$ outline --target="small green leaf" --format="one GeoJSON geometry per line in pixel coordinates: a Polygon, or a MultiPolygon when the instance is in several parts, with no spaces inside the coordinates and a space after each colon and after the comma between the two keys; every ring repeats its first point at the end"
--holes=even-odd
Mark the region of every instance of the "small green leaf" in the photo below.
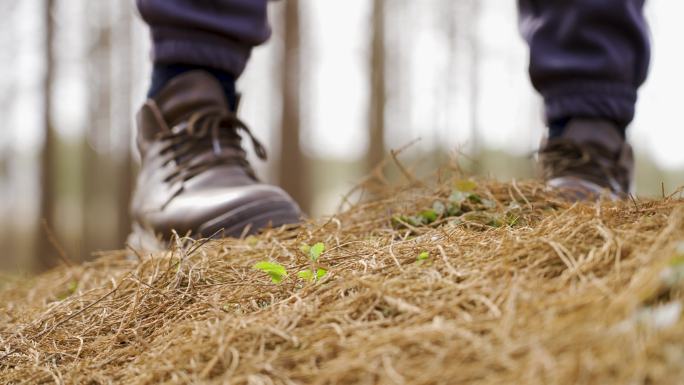
{"type": "Polygon", "coordinates": [[[438,214],[433,210],[425,210],[420,213],[420,217],[425,221],[423,222],[429,224],[436,221],[438,217],[438,214]]]}
{"type": "Polygon", "coordinates": [[[64,291],[56,295],[57,300],[63,300],[69,297],[75,293],[77,291],[78,287],[78,281],[74,280],[71,280],[67,285],[67,289],[64,291]]]}
{"type": "Polygon", "coordinates": [[[319,242],[314,245],[310,248],[309,255],[311,260],[315,262],[319,259],[320,255],[325,251],[325,246],[323,243],[319,242]]]}
{"type": "Polygon", "coordinates": [[[476,183],[471,180],[459,180],[454,183],[454,187],[459,191],[464,192],[471,192],[475,190],[478,186],[476,183]]]}
{"type": "Polygon", "coordinates": [[[430,257],[430,256],[429,252],[425,251],[423,251],[417,256],[416,261],[416,265],[420,266],[426,263],[429,263],[430,257]]]}
{"type": "Polygon", "coordinates": [[[256,263],[253,267],[254,269],[259,270],[269,275],[273,283],[280,284],[287,275],[287,272],[284,266],[277,263],[271,262],[264,261],[256,263]]]}
{"type": "Polygon", "coordinates": [[[299,272],[298,272],[297,276],[301,279],[308,281],[311,281],[312,279],[312,271],[310,270],[304,270],[299,272]]]}
{"type": "Polygon", "coordinates": [[[78,282],[74,280],[73,280],[69,282],[67,289],[70,294],[71,294],[75,293],[78,287],[78,282]]]}
{"type": "Polygon", "coordinates": [[[299,249],[306,255],[308,255],[310,251],[311,247],[307,244],[306,243],[302,243],[299,249]]]}
{"type": "MultiPolygon", "coordinates": [[[[298,272],[297,276],[301,279],[305,280],[310,282],[313,281],[313,275],[311,270],[304,270],[299,272],[298,272]]],[[[316,280],[320,280],[321,279],[326,275],[328,271],[327,270],[322,268],[317,268],[316,280]]]]}
{"type": "Polygon", "coordinates": [[[461,207],[460,204],[454,203],[450,203],[447,212],[448,216],[452,217],[461,215],[463,212],[461,207]]]}
{"type": "Polygon", "coordinates": [[[482,198],[479,195],[475,194],[469,194],[468,199],[470,201],[478,204],[483,202],[482,198]]]}

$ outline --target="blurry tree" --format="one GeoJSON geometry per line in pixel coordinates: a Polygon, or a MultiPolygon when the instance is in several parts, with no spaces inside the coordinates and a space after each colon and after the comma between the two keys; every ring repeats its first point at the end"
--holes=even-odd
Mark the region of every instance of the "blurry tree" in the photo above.
{"type": "MultiPolygon", "coordinates": [[[[55,0],[44,0],[43,10],[44,36],[44,58],[43,99],[43,124],[44,138],[40,174],[41,187],[40,196],[40,218],[48,228],[54,225],[55,202],[56,198],[55,189],[55,172],[54,168],[57,138],[53,123],[53,90],[55,78],[55,23],[54,18],[55,0]]],[[[39,238],[37,251],[38,261],[38,269],[46,269],[57,265],[57,259],[53,257],[55,252],[44,230],[36,232],[39,238]]]]}
{"type": "Polygon", "coordinates": [[[481,10],[480,0],[469,0],[470,6],[468,12],[468,37],[470,45],[470,82],[469,87],[470,93],[469,98],[471,126],[472,155],[475,160],[472,171],[476,173],[480,172],[479,167],[479,163],[477,160],[481,150],[479,141],[480,131],[479,110],[480,104],[480,83],[479,85],[481,59],[479,39],[479,25],[481,10]]]}
{"type": "MultiPolygon", "coordinates": [[[[11,129],[5,127],[4,131],[5,135],[0,138],[0,216],[9,217],[12,213],[12,206],[8,203],[11,198],[11,176],[13,161],[11,139],[11,129]]],[[[0,61],[8,68],[14,68],[14,52],[16,48],[13,43],[14,33],[14,24],[17,2],[0,2],[0,14],[6,15],[6,22],[0,23],[0,61]]],[[[15,261],[15,252],[16,244],[14,234],[19,229],[8,223],[0,223],[0,248],[6,257],[0,259],[0,269],[8,269],[15,261]]],[[[5,117],[8,121],[12,113],[13,101],[16,97],[17,89],[16,83],[7,78],[0,78],[0,116],[5,117]]]]}
{"type": "Polygon", "coordinates": [[[370,95],[369,118],[369,147],[367,157],[366,167],[370,169],[380,163],[383,159],[385,155],[385,145],[384,141],[385,125],[386,83],[386,57],[385,34],[386,0],[373,0],[372,21],[372,29],[370,49],[370,95]]]}
{"type": "Polygon", "coordinates": [[[113,116],[118,140],[116,148],[117,153],[114,159],[117,171],[116,207],[118,208],[116,237],[119,245],[123,245],[131,230],[131,221],[129,207],[134,181],[134,167],[132,159],[132,149],[133,115],[131,99],[133,91],[132,75],[133,69],[133,50],[132,37],[133,19],[135,15],[134,7],[128,2],[117,1],[111,3],[117,10],[118,17],[114,26],[115,36],[114,55],[117,59],[116,66],[113,76],[117,80],[113,92],[116,99],[113,116]]]}
{"type": "Polygon", "coordinates": [[[283,13],[284,43],[283,49],[282,82],[281,153],[279,168],[280,185],[297,201],[304,212],[309,212],[311,205],[312,192],[310,191],[309,170],[307,163],[302,153],[300,143],[300,127],[301,123],[300,94],[302,82],[300,21],[300,0],[287,0],[285,4],[285,9],[283,13]]]}
{"type": "Polygon", "coordinates": [[[87,79],[89,98],[87,126],[84,139],[83,186],[83,251],[87,254],[101,248],[108,243],[111,227],[107,226],[113,219],[108,210],[107,199],[111,193],[110,179],[114,178],[106,158],[111,149],[111,61],[112,32],[108,2],[90,1],[85,5],[92,22],[88,26],[90,39],[86,59],[88,64],[87,79]]]}

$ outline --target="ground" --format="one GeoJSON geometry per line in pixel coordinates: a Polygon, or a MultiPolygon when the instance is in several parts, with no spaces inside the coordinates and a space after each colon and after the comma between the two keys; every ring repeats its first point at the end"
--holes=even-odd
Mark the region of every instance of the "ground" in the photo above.
{"type": "Polygon", "coordinates": [[[408,176],[407,186],[385,186],[381,177],[365,186],[364,203],[348,203],[337,216],[307,221],[302,226],[269,230],[260,236],[237,240],[199,241],[176,237],[167,252],[148,252],[130,249],[102,254],[98,259],[78,266],[61,268],[24,282],[14,283],[0,291],[0,383],[129,384],[188,383],[241,384],[681,384],[684,375],[684,323],[681,319],[684,279],[684,206],[678,198],[575,204],[567,203],[537,182],[499,183],[443,173],[425,183],[408,176]]]}

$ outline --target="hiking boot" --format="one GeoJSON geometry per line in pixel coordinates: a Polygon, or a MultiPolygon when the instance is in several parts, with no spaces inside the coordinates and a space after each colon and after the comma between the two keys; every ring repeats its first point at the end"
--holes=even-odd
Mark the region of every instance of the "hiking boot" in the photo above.
{"type": "Polygon", "coordinates": [[[142,165],[132,202],[133,232],[128,241],[142,248],[155,249],[163,246],[174,230],[181,236],[190,234],[194,238],[214,236],[233,237],[254,233],[267,226],[279,226],[298,222],[302,213],[292,198],[280,188],[259,182],[246,158],[246,154],[241,145],[241,133],[249,137],[259,158],[266,160],[265,149],[230,109],[221,86],[213,76],[203,71],[192,71],[178,76],[172,80],[152,99],[147,100],[138,114],[138,129],[137,144],[141,155],[142,165]]]}
{"type": "Polygon", "coordinates": [[[604,195],[613,200],[627,196],[631,188],[634,164],[632,148],[625,140],[613,123],[603,120],[581,119],[573,119],[568,124],[560,137],[547,140],[543,145],[539,153],[539,160],[548,186],[562,191],[562,195],[570,201],[587,200],[595,200],[604,195]]]}

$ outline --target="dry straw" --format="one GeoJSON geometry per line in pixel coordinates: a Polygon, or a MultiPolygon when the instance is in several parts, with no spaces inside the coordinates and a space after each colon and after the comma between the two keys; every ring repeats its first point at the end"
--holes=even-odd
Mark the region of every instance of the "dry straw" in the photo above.
{"type": "Polygon", "coordinates": [[[377,181],[365,186],[375,196],[370,202],[356,204],[333,218],[308,222],[297,228],[270,230],[257,238],[200,242],[176,238],[168,252],[152,253],[126,251],[105,253],[91,263],[61,268],[26,282],[12,284],[0,293],[0,384],[173,384],[196,383],[219,384],[679,384],[684,382],[684,322],[680,319],[682,278],[680,242],[684,240],[684,211],[679,200],[605,202],[594,204],[566,204],[536,183],[465,183],[480,200],[462,217],[440,215],[429,225],[411,221],[411,216],[448,199],[465,184],[441,175],[439,183],[410,182],[411,186],[391,188],[377,181]],[[327,248],[317,263],[329,271],[323,279],[312,283],[297,279],[297,272],[312,266],[301,245],[323,242],[327,248]],[[279,285],[251,266],[260,261],[280,262],[289,274],[279,285]]]}

